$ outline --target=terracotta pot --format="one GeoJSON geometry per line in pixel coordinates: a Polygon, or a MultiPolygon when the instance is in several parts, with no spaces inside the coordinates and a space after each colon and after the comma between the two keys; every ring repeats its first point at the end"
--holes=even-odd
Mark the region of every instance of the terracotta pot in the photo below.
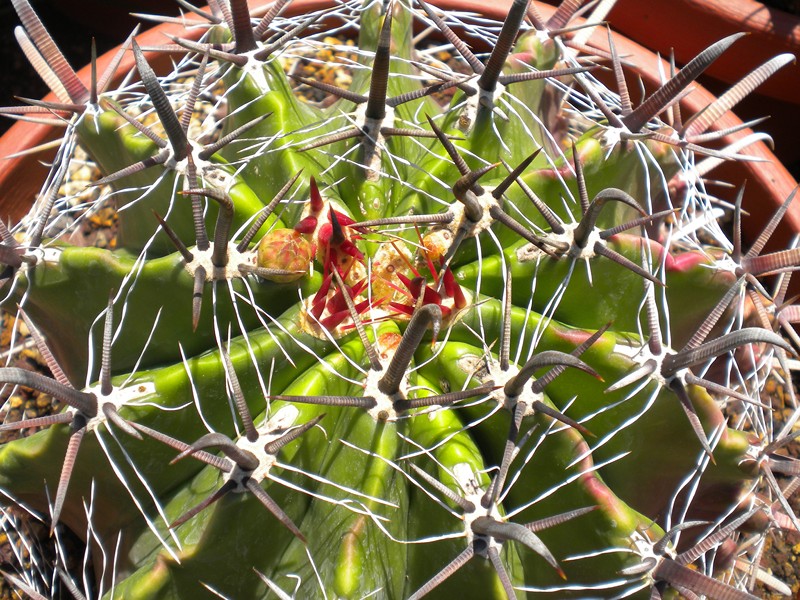
{"type": "MultiPolygon", "coordinates": [[[[634,0],[618,0],[607,18],[613,29],[665,57],[674,48],[677,64],[685,64],[704,48],[724,37],[739,32],[747,32],[748,36],[740,40],[708,68],[700,82],[714,93],[719,93],[740,79],[745,71],[756,67],[776,55],[787,52],[800,56],[800,17],[766,5],[755,0],[649,0],[645,3],[634,0]]],[[[800,170],[800,120],[797,116],[800,105],[800,68],[786,67],[765,82],[734,110],[743,121],[770,116],[758,129],[772,135],[777,156],[797,174],[800,170]]]]}
{"type": "MultiPolygon", "coordinates": [[[[2,195],[0,202],[0,218],[16,223],[27,213],[49,170],[43,163],[52,159],[54,151],[26,155],[14,158],[4,158],[56,139],[62,134],[63,128],[20,121],[14,124],[0,139],[0,188],[2,195]]],[[[183,32],[183,26],[166,24],[148,30],[136,38],[140,45],[156,45],[165,43],[165,34],[176,35],[183,32]]],[[[133,54],[128,53],[123,59],[118,70],[119,75],[114,81],[120,81],[125,74],[134,68],[133,54]]],[[[147,53],[148,60],[157,66],[168,67],[170,63],[169,56],[157,53],[147,53]]],[[[116,53],[116,49],[99,57],[97,63],[98,72],[102,73],[105,68],[113,59],[116,53]]],[[[77,73],[87,87],[90,81],[91,68],[87,65],[77,73]]],[[[48,101],[57,101],[55,94],[48,94],[44,99],[48,101]]]]}
{"type": "MultiPolygon", "coordinates": [[[[750,69],[781,53],[789,52],[797,55],[800,50],[800,18],[753,0],[649,0],[645,3],[634,0],[618,0],[607,18],[613,29],[665,56],[674,48],[676,61],[683,65],[704,48],[724,37],[739,32],[747,32],[749,36],[738,42],[708,68],[706,74],[730,85],[741,78],[744,69],[750,69]]],[[[800,105],[800,69],[787,69],[779,72],[759,87],[758,95],[800,105]]]]}
{"type": "MultiPolygon", "coordinates": [[[[737,185],[747,178],[748,185],[745,197],[746,209],[752,216],[745,220],[745,236],[752,239],[758,234],[766,221],[794,188],[797,183],[766,145],[759,143],[748,147],[748,153],[763,159],[763,163],[733,163],[724,165],[712,173],[713,177],[723,178],[737,185]]],[[[41,165],[42,155],[32,155],[5,161],[0,167],[0,187],[3,191],[0,207],[0,217],[16,222],[26,213],[46,174],[46,168],[41,165]]],[[[51,127],[26,123],[17,123],[0,140],[0,156],[5,156],[55,138],[59,134],[51,127]]],[[[658,58],[650,51],[620,35],[615,35],[614,40],[619,52],[640,69],[636,72],[650,89],[658,85],[658,58]]],[[[435,4],[446,10],[472,11],[500,20],[507,12],[511,0],[502,0],[490,4],[477,0],[435,0],[435,4]]],[[[199,35],[199,29],[185,31],[181,26],[168,24],[154,27],[138,37],[140,45],[153,45],[164,43],[166,34],[199,35]]],[[[773,242],[782,245],[795,233],[800,232],[800,201],[787,214],[773,242]]],[[[686,114],[692,114],[710,102],[714,97],[699,85],[681,103],[686,114]]],[[[289,14],[297,14],[328,6],[329,0],[296,0],[290,6],[289,14]]],[[[605,29],[595,32],[589,43],[602,48],[608,47],[605,29]]],[[[737,117],[729,113],[716,123],[717,128],[729,128],[741,122],[737,117]]],[[[128,54],[119,71],[122,75],[133,67],[133,57],[128,54]]],[[[169,62],[169,57],[162,55],[150,55],[155,67],[169,62]]],[[[553,6],[538,5],[545,18],[553,13],[553,6]]],[[[100,69],[111,60],[112,52],[100,58],[100,69]]],[[[251,0],[251,9],[268,4],[265,0],[251,0]]],[[[87,82],[90,70],[87,66],[78,75],[87,82]]],[[[746,135],[748,130],[728,137],[728,142],[746,135]]],[[[188,15],[187,21],[195,20],[194,15],[188,15]]],[[[664,31],[664,26],[653,28],[664,31]]]]}

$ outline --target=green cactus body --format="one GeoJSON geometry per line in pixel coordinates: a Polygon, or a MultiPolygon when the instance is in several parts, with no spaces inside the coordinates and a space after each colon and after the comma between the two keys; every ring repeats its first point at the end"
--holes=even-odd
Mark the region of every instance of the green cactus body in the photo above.
{"type": "MultiPolygon", "coordinates": [[[[195,76],[166,93],[136,44],[131,44],[146,94],[108,91],[75,110],[74,133],[103,170],[119,206],[119,250],[80,248],[34,233],[51,211],[46,207],[2,241],[4,308],[22,307],[55,375],[52,381],[11,367],[0,369],[0,381],[51,393],[68,407],[48,420],[3,424],[0,431],[50,425],[45,431],[0,446],[0,487],[8,501],[51,516],[52,525],[86,533],[93,569],[86,595],[109,598],[507,598],[661,597],[672,589],[711,597],[752,598],[738,573],[725,584],[713,580],[711,562],[693,566],[766,501],[754,492],[774,449],[790,434],[773,430],[769,408],[756,401],[774,350],[782,361],[790,347],[772,328],[779,320],[757,277],[800,265],[797,251],[762,255],[718,239],[717,213],[701,194],[679,199],[673,178],[693,173],[694,153],[704,154],[702,131],[665,125],[660,116],[714,57],[703,55],[639,107],[604,88],[568,50],[563,29],[580,3],[567,3],[546,23],[522,0],[515,1],[503,26],[399,1],[346,5],[316,16],[359,32],[350,90],[284,73],[283,62],[307,54],[302,35],[327,56],[339,52],[320,33],[304,32],[274,41],[308,17],[269,17],[253,26],[244,1],[227,3],[200,42],[177,41],[184,49],[171,80],[190,72],[195,76]],[[221,142],[190,139],[188,118],[197,98],[221,89],[221,142]],[[456,72],[415,43],[418,28],[432,26],[457,47],[456,72]],[[330,96],[323,105],[308,104],[295,91],[300,82],[330,96]],[[485,61],[457,42],[457,37],[495,49],[485,61]],[[138,121],[153,106],[163,132],[138,121]],[[729,422],[721,400],[746,407],[729,422]],[[430,95],[452,89],[447,107],[430,95]]],[[[20,572],[26,586],[55,597],[63,583],[20,572]]],[[[46,34],[30,32],[35,46],[47,45],[46,34]]],[[[75,104],[78,85],[61,83],[75,104]]]]}
{"type": "MultiPolygon", "coordinates": [[[[143,190],[117,192],[116,206],[129,214],[121,222],[118,241],[118,246],[136,255],[147,247],[149,256],[160,256],[174,251],[174,247],[164,233],[153,234],[153,210],[164,216],[182,239],[189,243],[194,239],[190,201],[175,193],[183,189],[180,183],[185,175],[186,165],[179,164],[162,172],[156,169],[148,169],[122,178],[116,185],[121,190],[143,190]]],[[[109,109],[94,117],[86,116],[78,129],[78,138],[105,173],[115,173],[141,160],[152,159],[159,149],[109,109]]],[[[201,161],[197,166],[201,180],[212,186],[223,188],[230,194],[237,207],[233,221],[234,227],[240,227],[266,206],[235,172],[235,168],[215,154],[208,161],[201,161]]],[[[208,209],[207,221],[212,224],[218,212],[215,205],[208,209]]],[[[276,219],[272,216],[259,233],[265,234],[276,219]]]]}
{"type": "MultiPolygon", "coordinates": [[[[85,345],[55,342],[55,336],[62,340],[81,338],[88,339],[98,314],[104,310],[108,290],[124,290],[134,310],[127,314],[122,326],[127,342],[125,349],[115,352],[114,370],[122,373],[137,365],[141,367],[174,362],[180,358],[179,338],[185,355],[191,356],[208,347],[213,335],[212,320],[216,317],[219,327],[238,333],[244,327],[257,327],[261,317],[253,310],[235,312],[228,289],[217,289],[215,301],[216,311],[203,313],[197,328],[193,331],[191,313],[193,279],[182,258],[177,253],[142,263],[122,252],[94,248],[54,247],[50,248],[54,260],[43,262],[26,273],[21,273],[14,287],[14,297],[19,301],[25,296],[27,310],[40,328],[48,332],[53,352],[73,381],[80,382],[85,378],[88,361],[88,349],[85,345]],[[159,303],[165,289],[180,290],[173,303],[165,304],[159,303]],[[75,293],[81,289],[94,289],[98,293],[90,297],[75,293]],[[166,327],[142,327],[143,323],[155,323],[157,317],[166,327]],[[137,284],[131,288],[127,283],[134,279],[137,284]]],[[[266,308],[271,317],[277,317],[294,303],[298,287],[268,281],[252,288],[257,306],[266,308]]],[[[310,293],[320,284],[317,276],[304,279],[300,285],[310,293]]],[[[231,287],[235,294],[247,295],[247,286],[234,279],[231,287]]],[[[212,301],[212,286],[206,285],[202,297],[210,305],[212,301]]],[[[95,352],[100,348],[99,333],[94,344],[95,352]]]]}

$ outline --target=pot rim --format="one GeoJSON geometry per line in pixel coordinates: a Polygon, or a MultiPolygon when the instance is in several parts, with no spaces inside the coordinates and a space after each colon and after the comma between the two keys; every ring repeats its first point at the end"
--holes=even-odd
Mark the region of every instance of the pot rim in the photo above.
{"type": "MultiPolygon", "coordinates": [[[[724,37],[736,33],[745,32],[749,35],[730,49],[707,69],[705,75],[732,85],[742,76],[742,68],[755,67],[778,54],[788,52],[797,55],[800,48],[800,17],[753,0],[650,0],[645,4],[632,0],[618,0],[609,14],[609,21],[623,34],[641,43],[653,51],[667,55],[673,48],[672,42],[662,33],[680,23],[683,34],[681,45],[674,48],[676,62],[683,64],[704,48],[724,37]],[[660,23],[660,28],[649,35],[639,35],[637,31],[644,30],[653,22],[660,23]]],[[[800,84],[800,70],[784,69],[760,85],[756,95],[796,105],[799,101],[796,92],[800,84]]]]}
{"type": "MultiPolygon", "coordinates": [[[[713,172],[713,176],[721,176],[738,187],[747,179],[748,183],[744,201],[750,217],[743,222],[745,238],[755,239],[769,219],[798,184],[764,142],[758,142],[747,147],[747,153],[764,162],[743,162],[723,164],[713,172]]],[[[40,162],[44,158],[40,153],[10,158],[0,158],[0,189],[4,190],[0,204],[0,217],[16,222],[26,214],[40,188],[46,173],[40,162]]],[[[669,72],[668,63],[637,43],[613,31],[612,36],[618,53],[637,66],[636,71],[651,90],[661,84],[657,74],[669,72]],[[639,65],[652,65],[651,69],[644,69],[639,65]]],[[[0,139],[0,157],[5,157],[57,138],[57,127],[20,121],[13,125],[0,139]]],[[[191,28],[192,23],[200,23],[198,15],[185,15],[186,27],[175,23],[159,24],[136,36],[137,42],[142,46],[163,44],[167,34],[199,37],[204,28],[191,28]]],[[[431,0],[440,9],[475,12],[500,21],[507,13],[512,0],[499,0],[493,3],[486,3],[480,0],[431,0]]],[[[794,234],[800,233],[800,203],[794,203],[787,212],[771,242],[786,245],[794,234]]],[[[681,100],[681,108],[687,114],[698,112],[715,97],[697,83],[692,92],[681,100]]],[[[333,0],[296,0],[287,7],[286,15],[296,15],[331,6],[333,0]]],[[[729,111],[712,128],[718,130],[741,125],[741,120],[729,111]]],[[[605,30],[595,30],[589,42],[596,47],[608,50],[608,41],[605,30]]],[[[123,59],[116,73],[125,74],[135,67],[130,51],[123,59]]],[[[116,49],[99,57],[97,63],[100,73],[113,58],[116,49]]],[[[746,129],[723,138],[725,145],[750,134],[752,130],[746,129]]],[[[157,63],[171,59],[167,53],[147,53],[148,60],[157,63]]],[[[556,10],[552,6],[533,0],[546,19],[556,10]]],[[[251,9],[256,13],[272,3],[268,0],[251,0],[251,9]]],[[[78,72],[78,77],[88,85],[91,69],[88,65],[78,72]]],[[[55,100],[54,94],[48,94],[44,100],[55,100]]]]}

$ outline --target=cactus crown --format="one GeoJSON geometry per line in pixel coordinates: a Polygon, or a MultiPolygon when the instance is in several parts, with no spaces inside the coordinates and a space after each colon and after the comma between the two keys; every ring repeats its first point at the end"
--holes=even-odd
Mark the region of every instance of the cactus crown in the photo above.
{"type": "Polygon", "coordinates": [[[787,500],[796,486],[780,487],[774,473],[797,477],[798,465],[780,450],[795,440],[796,407],[782,426],[758,396],[776,361],[786,369],[795,311],[787,290],[800,250],[764,251],[791,198],[746,253],[739,233],[742,195],[721,209],[702,178],[722,160],[738,160],[754,138],[722,148],[715,120],[792,57],[780,56],[761,66],[700,113],[683,119],[679,103],[700,74],[741,36],[714,43],[636,104],[626,86],[624,57],[587,43],[600,14],[580,20],[582,2],[566,0],[550,12],[527,0],[513,0],[503,22],[405,0],[339,3],[303,14],[287,0],[252,8],[243,0],[214,0],[208,12],[186,5],[185,31],[160,47],[140,47],[132,34],[107,69],[84,84],[68,65],[26,0],[12,0],[22,22],[16,38],[57,97],[0,112],[66,126],[55,161],[30,215],[10,230],[0,223],[3,305],[25,321],[53,376],[0,367],[0,382],[50,395],[65,407],[51,415],[5,421],[0,432],[43,430],[0,446],[0,481],[10,530],[20,509],[48,524],[57,548],[54,564],[17,563],[5,579],[32,597],[141,597],[418,598],[464,594],[477,597],[661,597],[673,590],[691,597],[751,598],[766,530],[799,526],[787,500]],[[69,234],[110,204],[120,215],[115,250],[73,245],[69,234]],[[100,200],[81,205],[62,185],[73,175],[78,143],[102,171],[100,200]],[[83,561],[70,557],[61,543],[66,527],[86,538],[83,561]],[[136,65],[117,87],[110,84],[128,53],[136,65]],[[719,227],[724,213],[733,215],[733,241],[719,227]],[[174,58],[170,72],[152,68],[165,53],[174,58]],[[358,39],[344,46],[333,33],[358,39]],[[606,70],[612,90],[597,79],[606,70]]]}

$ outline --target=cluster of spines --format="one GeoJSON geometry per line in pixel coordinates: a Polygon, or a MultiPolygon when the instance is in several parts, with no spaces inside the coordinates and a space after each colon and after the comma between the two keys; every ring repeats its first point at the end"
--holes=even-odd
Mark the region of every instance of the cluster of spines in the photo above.
{"type": "MultiPolygon", "coordinates": [[[[436,215],[424,215],[403,221],[389,218],[380,222],[374,221],[359,223],[354,221],[342,223],[342,216],[331,209],[328,216],[330,231],[319,239],[326,248],[326,257],[323,262],[328,287],[344,301],[344,307],[334,312],[352,320],[352,326],[356,328],[370,358],[372,368],[378,371],[379,363],[363,329],[360,316],[369,306],[359,308],[354,302],[365,284],[355,290],[344,281],[347,276],[347,272],[340,272],[335,262],[329,261],[331,248],[340,249],[356,260],[364,260],[351,238],[342,231],[346,228],[356,231],[361,227],[373,227],[398,223],[408,223],[428,225],[432,223],[447,223],[447,213],[436,215]]],[[[678,73],[672,82],[665,84],[665,91],[657,92],[635,110],[625,100],[627,94],[623,92],[622,117],[617,115],[603,103],[600,97],[594,99],[613,127],[630,131],[632,140],[643,134],[653,140],[675,143],[694,152],[702,149],[696,143],[700,140],[689,135],[702,129],[698,124],[692,128],[682,127],[679,142],[668,138],[661,139],[658,132],[643,132],[644,128],[655,116],[674,103],[684,88],[728,45],[736,40],[728,40],[713,47],[678,73]]],[[[413,301],[404,311],[398,304],[393,307],[401,312],[407,312],[412,318],[394,360],[386,369],[386,374],[379,381],[378,390],[392,398],[399,392],[402,373],[406,370],[416,348],[422,340],[423,334],[429,323],[440,323],[442,310],[441,301],[436,300],[436,291],[423,282],[409,280],[407,286],[413,301]]],[[[470,234],[469,225],[478,223],[484,216],[482,208],[475,198],[484,193],[476,181],[490,169],[471,171],[463,162],[459,162],[454,146],[431,120],[432,132],[425,132],[424,136],[436,135],[444,145],[463,177],[453,186],[454,197],[462,206],[467,225],[459,230],[461,234],[446,251],[439,266],[441,272],[432,272],[435,282],[441,281],[443,286],[447,286],[450,259],[454,256],[461,242],[470,234]]],[[[694,340],[682,350],[664,357],[658,375],[670,379],[693,364],[706,362],[709,357],[725,354],[735,347],[740,345],[765,342],[787,350],[791,350],[781,339],[761,329],[747,329],[724,336],[718,340],[704,344],[702,339],[694,340]]],[[[159,138],[141,126],[136,126],[162,148],[169,148],[173,158],[182,159],[191,156],[186,150],[188,143],[185,134],[188,123],[178,118],[159,93],[163,94],[154,75],[150,72],[140,52],[134,44],[138,69],[168,134],[169,142],[155,141],[159,138]]],[[[516,2],[512,11],[515,17],[508,20],[496,48],[485,67],[474,55],[468,54],[463,57],[473,68],[478,76],[479,93],[489,93],[495,91],[497,84],[508,85],[518,81],[501,75],[501,68],[517,34],[527,9],[526,3],[516,2]]],[[[358,96],[326,88],[326,90],[348,100],[367,105],[366,118],[381,120],[385,115],[385,106],[393,107],[399,100],[387,99],[385,81],[388,77],[388,53],[391,19],[387,17],[381,30],[381,39],[375,62],[376,72],[373,76],[369,96],[358,96]],[[378,57],[385,55],[386,66],[381,68],[378,57]]],[[[223,51],[214,48],[180,42],[182,46],[196,52],[200,52],[216,59],[227,60],[235,64],[240,60],[232,57],[254,50],[255,42],[250,26],[243,24],[250,20],[242,11],[247,9],[242,3],[233,3],[232,12],[225,16],[231,23],[235,41],[234,46],[223,51]]],[[[197,196],[204,195],[220,203],[222,208],[214,237],[212,262],[214,267],[223,268],[227,265],[232,204],[229,199],[214,190],[201,189],[190,181],[186,194],[192,196],[194,205],[198,206],[197,196]]],[[[574,243],[578,253],[584,247],[594,226],[594,220],[603,203],[609,199],[618,200],[638,208],[638,204],[626,196],[611,192],[601,193],[590,203],[584,187],[580,192],[581,209],[584,217],[575,229],[574,243]]],[[[796,253],[771,255],[760,261],[750,253],[742,258],[740,249],[734,252],[733,260],[740,264],[738,274],[749,273],[751,286],[755,276],[789,268],[796,262],[796,253]]],[[[488,212],[492,220],[500,222],[552,256],[567,255],[572,251],[572,246],[551,242],[532,232],[528,231],[503,211],[499,204],[495,204],[488,212]]],[[[471,396],[467,394],[450,393],[450,395],[434,396],[425,403],[411,404],[414,400],[405,399],[393,400],[394,408],[401,411],[428,405],[446,405],[471,396]]],[[[623,257],[616,257],[599,242],[595,242],[594,249],[596,253],[616,261],[655,284],[662,285],[661,281],[644,268],[632,263],[623,257]]],[[[649,322],[651,326],[648,341],[651,353],[660,357],[663,351],[657,330],[657,320],[652,314],[654,304],[648,295],[649,322]]],[[[3,261],[12,268],[19,268],[23,262],[34,260],[29,255],[18,250],[16,244],[7,241],[2,248],[8,259],[3,261]]],[[[241,469],[252,463],[252,457],[236,454],[231,447],[232,442],[215,438],[203,442],[200,446],[192,445],[190,452],[199,453],[200,447],[207,442],[219,443],[223,449],[227,448],[240,459],[231,458],[241,469]]],[[[512,406],[515,416],[506,447],[513,450],[519,431],[519,423],[526,407],[520,401],[512,406]]],[[[325,143],[340,141],[345,138],[369,136],[370,132],[365,130],[365,124],[343,136],[324,140],[304,148],[306,152],[325,143]]],[[[70,415],[70,421],[74,422],[79,413],[84,420],[94,418],[97,409],[73,398],[72,403],[77,405],[75,415],[70,415]]],[[[206,235],[202,219],[198,217],[195,221],[198,250],[207,250],[211,243],[206,235]]],[[[162,158],[156,158],[132,166],[126,171],[110,177],[106,181],[168,160],[169,153],[164,153],[162,158]]],[[[80,443],[82,427],[78,426],[65,464],[66,482],[69,475],[69,468],[80,443]]],[[[503,193],[503,189],[514,182],[524,167],[520,166],[492,193],[497,201],[503,193]]],[[[626,227],[640,227],[666,215],[670,210],[655,215],[645,216],[630,223],[626,227]]],[[[194,257],[175,234],[170,234],[187,263],[193,262],[194,257]]],[[[240,264],[238,269],[264,276],[280,276],[290,274],[284,271],[269,272],[265,270],[260,271],[240,264]]],[[[528,373],[548,362],[539,355],[531,359],[521,372],[528,373]]],[[[574,356],[571,360],[565,355],[558,357],[559,363],[585,369],[591,369],[574,356]]],[[[507,398],[519,395],[519,382],[512,381],[507,382],[504,389],[507,398]]],[[[690,416],[694,429],[710,456],[711,451],[701,427],[690,416]]],[[[555,233],[564,227],[543,208],[542,213],[555,233]]],[[[456,36],[446,26],[442,27],[434,17],[433,11],[423,3],[424,9],[443,31],[445,36],[456,36]]],[[[482,524],[474,532],[482,535],[504,535],[500,530],[488,529],[482,524]]],[[[374,408],[374,398],[362,397],[355,405],[368,409],[374,408]]],[[[195,271],[196,289],[202,287],[207,274],[199,268],[195,271]]],[[[486,383],[485,387],[472,390],[472,395],[479,396],[490,393],[494,385],[486,383]]],[[[487,493],[495,499],[502,485],[502,478],[498,477],[499,484],[494,482],[487,493]]],[[[550,415],[586,432],[587,430],[564,415],[550,415]]],[[[655,367],[646,364],[637,375],[643,377],[656,373],[655,367]]],[[[110,380],[108,374],[101,376],[101,394],[107,394],[110,380]]],[[[675,386],[676,393],[691,415],[690,402],[680,392],[680,386],[675,386]]],[[[339,397],[319,401],[336,405],[346,405],[347,399],[339,397]]],[[[432,87],[439,89],[447,85],[464,87],[465,81],[453,80],[432,87]]],[[[600,238],[609,237],[621,231],[620,226],[599,233],[600,238]]],[[[263,222],[262,221],[245,236],[247,246],[263,222]]],[[[702,384],[703,380],[688,373],[685,383],[702,384]]],[[[398,130],[381,129],[381,135],[405,135],[398,130]]],[[[64,105],[44,107],[49,110],[76,111],[64,105]]],[[[612,47],[612,63],[619,73],[619,60],[612,47]]],[[[225,136],[224,141],[213,146],[214,151],[237,136],[225,136]]],[[[117,417],[106,416],[118,426],[137,429],[135,425],[125,425],[116,422],[117,417]]],[[[295,229],[300,233],[311,232],[302,222],[295,229]]],[[[237,403],[240,416],[248,429],[245,413],[237,403]]],[[[508,350],[501,353],[501,363],[508,363],[508,350]]],[[[197,303],[193,321],[196,327],[200,308],[197,303]]],[[[501,473],[507,471],[509,463],[504,456],[504,463],[500,468],[501,473]]],[[[196,98],[200,83],[190,92],[190,98],[196,98]]],[[[325,328],[332,328],[337,325],[332,321],[322,322],[325,328]]],[[[558,29],[559,21],[547,24],[549,29],[558,29]]],[[[96,94],[90,94],[89,103],[97,104],[96,94]]],[[[319,297],[318,305],[324,300],[328,303],[327,293],[319,297]]],[[[66,489],[66,483],[58,487],[63,500],[63,493],[66,489]]],[[[9,382],[13,382],[15,374],[6,372],[9,382]]],[[[32,237],[38,238],[34,246],[41,242],[41,232],[32,237]]],[[[70,395],[59,387],[59,393],[65,398],[70,395]]],[[[200,152],[203,158],[210,156],[207,149],[200,152]]],[[[277,197],[270,205],[273,209],[281,198],[277,197]]],[[[707,382],[711,391],[723,391],[713,388],[713,382],[707,382]]],[[[580,164],[577,160],[575,166],[576,173],[580,173],[580,164]]],[[[586,69],[570,70],[572,76],[586,69]]],[[[543,76],[564,75],[568,73],[558,72],[543,76]]],[[[17,383],[37,387],[30,381],[17,383]]],[[[617,387],[634,381],[617,382],[617,387]]],[[[169,232],[169,226],[162,221],[162,227],[169,232]]],[[[586,92],[591,96],[591,86],[586,86],[586,92]]],[[[246,130],[240,127],[235,133],[240,134],[246,130]]],[[[290,397],[274,396],[281,399],[290,401],[290,397]]],[[[104,351],[104,366],[109,361],[104,351]]],[[[312,187],[312,205],[315,200],[315,194],[312,187]]],[[[102,345],[107,350],[111,340],[102,345]]],[[[725,392],[734,397],[741,396],[735,393],[725,392]]],[[[288,183],[286,189],[294,183],[296,178],[288,183]]],[[[505,296],[510,299],[511,293],[508,289],[505,296]]],[[[202,297],[197,289],[194,296],[202,297]]],[[[255,29],[264,28],[263,22],[255,29]]],[[[59,422],[66,417],[55,417],[59,422]]],[[[534,383],[534,392],[540,391],[534,383]]],[[[536,380],[546,382],[547,377],[536,380]]],[[[621,93],[624,85],[620,79],[621,93]]],[[[196,81],[202,82],[202,74],[196,81]]],[[[771,65],[767,70],[773,69],[776,65],[771,65]]],[[[713,325],[703,326],[709,330],[713,325]]],[[[264,211],[264,220],[269,211],[264,211]]],[[[40,388],[45,384],[37,382],[40,388]]],[[[548,356],[548,361],[556,358],[548,356]]],[[[528,377],[520,377],[524,382],[528,377]]],[[[205,57],[201,65],[205,65],[205,57]]]]}

